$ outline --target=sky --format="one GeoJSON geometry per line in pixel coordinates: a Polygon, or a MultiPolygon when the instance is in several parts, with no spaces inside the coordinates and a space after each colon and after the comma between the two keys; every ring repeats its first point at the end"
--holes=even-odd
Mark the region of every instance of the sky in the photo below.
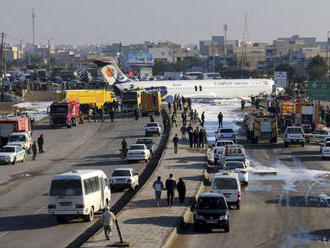
{"type": "Polygon", "coordinates": [[[27,42],[32,42],[32,7],[35,11],[36,42],[46,43],[49,39],[51,43],[60,44],[108,44],[121,42],[125,44],[137,43],[149,40],[157,42],[162,41],[171,41],[186,45],[191,44],[198,44],[200,40],[208,40],[213,35],[224,35],[223,25],[228,24],[227,39],[243,39],[245,13],[247,17],[248,32],[250,41],[259,42],[270,42],[279,37],[287,37],[297,34],[303,37],[316,37],[318,41],[325,41],[330,30],[330,0],[324,0],[175,0],[62,0],[1,0],[0,17],[0,31],[8,34],[7,41],[15,41],[8,36],[27,42]]]}

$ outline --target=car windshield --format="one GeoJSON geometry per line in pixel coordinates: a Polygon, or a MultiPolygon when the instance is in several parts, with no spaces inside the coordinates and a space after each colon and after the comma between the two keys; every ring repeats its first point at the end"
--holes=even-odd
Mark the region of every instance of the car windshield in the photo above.
{"type": "Polygon", "coordinates": [[[232,178],[215,178],[214,181],[213,188],[218,189],[235,189],[235,191],[238,187],[236,179],[232,178]]]}
{"type": "Polygon", "coordinates": [[[133,145],[135,146],[131,146],[130,149],[131,150],[143,150],[146,148],[142,145],[133,145]]]}
{"type": "Polygon", "coordinates": [[[26,141],[26,137],[23,135],[12,135],[9,137],[9,141],[12,142],[24,142],[26,141]]]}
{"type": "Polygon", "coordinates": [[[225,166],[227,169],[234,169],[238,168],[240,169],[244,169],[244,164],[240,162],[229,162],[231,163],[226,163],[225,166]]]}
{"type": "Polygon", "coordinates": [[[152,140],[146,139],[138,139],[136,143],[139,144],[151,144],[154,142],[152,140]]]}
{"type": "Polygon", "coordinates": [[[112,173],[112,177],[118,177],[125,176],[129,176],[131,175],[129,170],[116,170],[112,173]]]}
{"type": "Polygon", "coordinates": [[[157,123],[149,123],[148,122],[147,127],[158,127],[157,123]]]}
{"type": "Polygon", "coordinates": [[[234,132],[233,129],[222,129],[221,128],[220,133],[230,133],[234,132]]]}
{"type": "Polygon", "coordinates": [[[13,147],[2,147],[0,150],[0,152],[15,152],[15,148],[13,147]]]}
{"type": "Polygon", "coordinates": [[[288,128],[287,131],[287,133],[302,133],[302,129],[300,128],[288,128]]]}
{"type": "Polygon", "coordinates": [[[223,197],[202,197],[198,199],[197,208],[200,209],[227,209],[227,207],[225,201],[223,197]]]}
{"type": "Polygon", "coordinates": [[[57,180],[53,180],[51,184],[50,192],[50,196],[81,196],[82,194],[82,185],[80,180],[72,179],[61,179],[57,180]]]}

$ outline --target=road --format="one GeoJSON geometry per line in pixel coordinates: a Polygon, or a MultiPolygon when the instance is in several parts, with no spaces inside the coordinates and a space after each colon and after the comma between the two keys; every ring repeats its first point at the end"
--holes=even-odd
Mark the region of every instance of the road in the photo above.
{"type": "MultiPolygon", "coordinates": [[[[45,153],[38,155],[36,161],[31,161],[31,154],[25,164],[17,163],[13,165],[0,166],[1,171],[0,182],[0,247],[65,247],[92,224],[78,219],[65,224],[58,224],[54,217],[47,215],[47,195],[51,179],[55,174],[64,172],[73,169],[101,169],[109,176],[112,169],[120,167],[131,167],[140,174],[146,166],[145,162],[127,164],[119,155],[119,151],[123,137],[127,140],[128,144],[134,143],[137,137],[144,137],[144,127],[150,118],[140,118],[138,122],[130,118],[117,118],[113,124],[108,121],[101,123],[86,123],[71,129],[64,128],[60,129],[48,129],[47,120],[36,126],[33,136],[37,138],[40,133],[44,133],[45,141],[45,153]]],[[[112,204],[122,196],[123,192],[114,192],[112,196],[112,204]]],[[[154,140],[157,145],[161,137],[154,136],[154,140]]]]}
{"type": "Polygon", "coordinates": [[[309,144],[304,147],[296,146],[285,148],[280,138],[278,145],[271,145],[263,144],[246,146],[249,158],[253,164],[249,176],[249,185],[243,188],[241,210],[231,210],[230,233],[225,233],[221,230],[206,230],[202,232],[194,232],[192,226],[192,220],[181,230],[173,247],[177,248],[182,247],[254,247],[330,247],[330,162],[321,160],[318,145],[309,144]],[[270,172],[275,170],[277,174],[259,174],[256,172],[270,172]]]}

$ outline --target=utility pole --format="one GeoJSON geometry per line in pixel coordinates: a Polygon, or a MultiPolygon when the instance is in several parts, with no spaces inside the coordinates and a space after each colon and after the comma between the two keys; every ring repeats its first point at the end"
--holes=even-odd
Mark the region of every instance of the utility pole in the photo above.
{"type": "Polygon", "coordinates": [[[0,58],[0,78],[2,78],[3,74],[3,70],[4,54],[4,32],[2,32],[1,37],[1,43],[0,58]]]}
{"type": "Polygon", "coordinates": [[[33,45],[35,45],[35,10],[33,7],[32,12],[32,24],[33,38],[33,45]]]}

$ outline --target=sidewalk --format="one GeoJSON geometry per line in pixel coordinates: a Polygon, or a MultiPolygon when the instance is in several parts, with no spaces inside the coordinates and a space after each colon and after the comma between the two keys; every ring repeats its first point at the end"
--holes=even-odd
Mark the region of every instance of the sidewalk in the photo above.
{"type": "MultiPolygon", "coordinates": [[[[176,236],[176,228],[180,220],[185,214],[191,202],[191,197],[194,197],[199,190],[203,179],[205,164],[205,150],[201,149],[197,150],[190,148],[188,143],[180,141],[177,155],[174,152],[174,148],[172,140],[176,132],[180,138],[181,136],[179,131],[182,125],[180,116],[178,119],[178,127],[173,127],[171,131],[169,142],[158,167],[150,179],[131,201],[120,213],[117,217],[124,241],[128,242],[134,247],[152,248],[161,247],[168,247],[176,236]],[[164,183],[170,172],[174,175],[177,180],[182,177],[186,184],[186,203],[179,203],[177,191],[176,191],[174,206],[168,208],[166,200],[166,191],[163,191],[161,207],[157,207],[155,200],[155,196],[152,184],[156,180],[157,176],[161,176],[164,183]]],[[[109,242],[106,240],[102,229],[82,247],[106,247],[120,240],[115,227],[109,242]]]]}

